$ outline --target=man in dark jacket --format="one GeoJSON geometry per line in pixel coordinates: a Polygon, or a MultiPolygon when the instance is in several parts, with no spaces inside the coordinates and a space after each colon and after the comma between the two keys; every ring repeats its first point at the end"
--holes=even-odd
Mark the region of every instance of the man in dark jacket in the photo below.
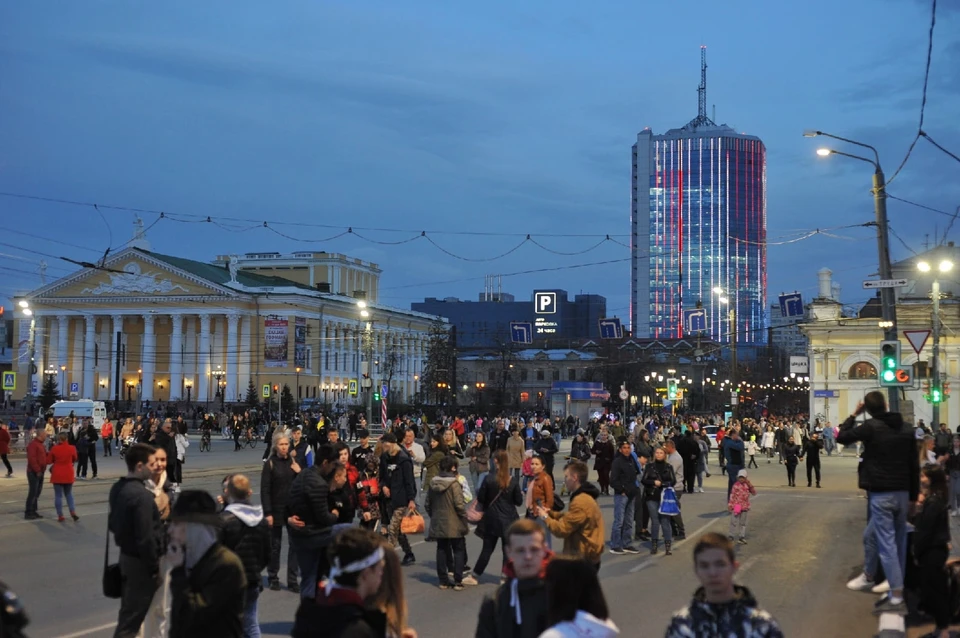
{"type": "Polygon", "coordinates": [[[175,439],[175,433],[173,432],[172,421],[169,419],[165,419],[155,435],[155,447],[163,449],[167,452],[167,477],[178,477],[177,470],[178,457],[175,439]]]}
{"type": "Polygon", "coordinates": [[[380,482],[383,494],[386,498],[388,513],[385,519],[389,520],[388,538],[395,548],[398,544],[404,550],[402,565],[413,564],[416,560],[406,535],[400,532],[403,518],[408,514],[416,511],[416,485],[414,480],[412,460],[405,450],[401,448],[395,435],[387,433],[381,439],[384,451],[380,466],[380,482]]]}
{"type": "Polygon", "coordinates": [[[806,458],[806,470],[808,482],[808,487],[811,487],[812,481],[812,475],[815,470],[816,478],[816,487],[821,488],[821,470],[820,453],[824,446],[824,442],[820,438],[819,433],[813,432],[810,437],[803,445],[801,456],[806,458]]]}
{"type": "Polygon", "coordinates": [[[333,525],[337,522],[337,516],[328,509],[329,486],[322,473],[328,463],[336,460],[336,453],[332,447],[324,445],[319,448],[317,463],[311,467],[302,469],[292,483],[289,496],[289,512],[296,521],[290,521],[288,528],[291,545],[295,552],[301,575],[300,593],[302,598],[314,599],[323,555],[332,538],[333,525]]]}
{"type": "Polygon", "coordinates": [[[633,534],[633,528],[635,512],[635,501],[639,492],[638,480],[639,468],[632,455],[632,446],[624,436],[618,440],[618,453],[612,462],[610,477],[610,486],[614,494],[614,519],[611,533],[610,546],[610,552],[614,554],[630,553],[635,554],[640,551],[630,544],[633,534]]]}
{"type": "Polygon", "coordinates": [[[475,638],[536,638],[547,629],[547,597],[544,581],[546,567],[552,557],[552,553],[546,546],[543,529],[539,524],[530,519],[520,519],[512,524],[506,533],[506,547],[507,563],[503,570],[505,581],[493,594],[485,597],[480,609],[475,638]]]}
{"type": "Polygon", "coordinates": [[[490,438],[491,458],[496,450],[506,450],[507,444],[510,437],[510,434],[505,427],[503,420],[498,419],[495,430],[491,433],[490,438]]]}
{"type": "MultiPolygon", "coordinates": [[[[271,555],[267,568],[269,589],[276,591],[280,591],[279,571],[282,537],[286,522],[290,488],[296,476],[301,470],[300,466],[290,455],[290,440],[283,434],[274,442],[273,453],[264,464],[261,476],[261,500],[264,516],[270,528],[271,540],[271,555]]],[[[292,591],[299,591],[296,553],[290,548],[287,559],[287,588],[292,591]]]]}
{"type": "Polygon", "coordinates": [[[268,563],[271,555],[271,530],[263,514],[263,507],[250,504],[252,493],[249,479],[241,474],[234,474],[225,486],[223,497],[226,505],[221,515],[223,523],[222,530],[222,541],[224,546],[237,554],[243,564],[247,585],[243,615],[243,631],[245,638],[258,638],[260,634],[258,616],[258,599],[262,590],[261,573],[268,563]]]}
{"type": "Polygon", "coordinates": [[[216,539],[222,523],[216,502],[207,492],[196,490],[186,490],[181,493],[172,510],[167,559],[174,567],[170,574],[171,611],[170,616],[170,638],[241,638],[244,634],[242,620],[247,582],[243,565],[239,557],[216,539]]]}
{"type": "Polygon", "coordinates": [[[701,454],[701,449],[694,436],[693,429],[687,429],[684,435],[679,437],[675,443],[677,452],[681,456],[683,464],[683,473],[684,479],[683,492],[693,494],[697,472],[697,469],[701,454]]]}
{"type": "Polygon", "coordinates": [[[950,453],[952,449],[953,435],[950,431],[946,423],[941,423],[938,430],[935,435],[935,452],[937,456],[945,455],[950,453]]]}
{"type": "Polygon", "coordinates": [[[553,473],[555,462],[555,455],[558,450],[558,446],[552,435],[551,428],[544,426],[541,430],[539,439],[536,440],[533,448],[536,455],[540,457],[543,462],[546,473],[551,480],[555,484],[553,473]]]}
{"type": "Polygon", "coordinates": [[[727,499],[729,500],[730,493],[734,484],[737,480],[739,470],[744,469],[744,453],[745,447],[739,432],[736,428],[731,428],[724,440],[723,449],[723,453],[726,463],[726,472],[728,476],[728,486],[727,499]]]}
{"type": "Polygon", "coordinates": [[[115,638],[133,637],[138,634],[159,583],[159,557],[162,538],[162,530],[159,513],[153,495],[144,485],[144,481],[151,477],[155,454],[154,447],[139,443],[133,445],[126,451],[124,459],[129,473],[112,486],[109,496],[109,527],[120,550],[119,563],[123,580],[123,588],[115,638]]]}
{"type": "Polygon", "coordinates": [[[841,425],[837,440],[839,444],[848,445],[860,441],[864,444],[858,475],[858,486],[867,492],[869,512],[867,525],[863,535],[865,554],[864,572],[846,585],[853,590],[869,590],[875,586],[874,577],[879,562],[889,582],[889,592],[875,607],[875,612],[907,613],[903,598],[903,580],[907,551],[907,532],[906,527],[908,511],[914,507],[918,498],[920,469],[914,434],[910,425],[904,423],[902,416],[898,413],[887,412],[885,397],[880,391],[874,391],[867,394],[854,413],[841,425]],[[865,410],[871,416],[857,428],[856,420],[865,410]]]}

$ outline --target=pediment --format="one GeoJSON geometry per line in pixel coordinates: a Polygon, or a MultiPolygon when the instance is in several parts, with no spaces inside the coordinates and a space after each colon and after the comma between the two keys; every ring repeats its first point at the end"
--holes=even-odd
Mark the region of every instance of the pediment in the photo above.
{"type": "Polygon", "coordinates": [[[235,292],[176,268],[158,260],[151,259],[136,251],[125,251],[105,264],[104,268],[87,268],[50,285],[32,295],[37,299],[70,298],[111,298],[165,296],[214,296],[235,295],[235,292]]]}

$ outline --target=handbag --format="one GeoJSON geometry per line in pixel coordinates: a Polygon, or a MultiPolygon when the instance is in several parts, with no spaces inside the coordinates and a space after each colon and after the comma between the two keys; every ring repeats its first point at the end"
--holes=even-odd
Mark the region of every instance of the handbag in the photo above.
{"type": "Polygon", "coordinates": [[[400,532],[405,535],[418,534],[424,533],[425,529],[425,522],[423,517],[419,512],[415,511],[402,518],[400,532]]]}
{"type": "Polygon", "coordinates": [[[485,508],[479,503],[479,499],[474,499],[466,509],[466,517],[468,522],[476,524],[481,521],[486,510],[491,509],[503,492],[501,489],[491,502],[489,506],[485,508]]]}
{"type": "Polygon", "coordinates": [[[680,514],[679,506],[674,488],[670,487],[664,487],[662,490],[658,514],[666,516],[676,516],[680,514]]]}
{"type": "Polygon", "coordinates": [[[117,599],[122,598],[122,575],[119,563],[109,564],[109,547],[110,541],[109,518],[109,513],[106,536],[104,562],[102,581],[102,587],[104,596],[108,598],[117,599]]]}
{"type": "Polygon", "coordinates": [[[552,511],[561,511],[565,508],[565,504],[562,498],[554,492],[553,502],[551,506],[552,511]]]}

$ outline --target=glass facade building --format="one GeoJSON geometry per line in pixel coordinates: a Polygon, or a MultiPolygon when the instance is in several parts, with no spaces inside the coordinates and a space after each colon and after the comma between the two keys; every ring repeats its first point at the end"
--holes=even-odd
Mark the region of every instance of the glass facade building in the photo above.
{"type": "Polygon", "coordinates": [[[631,323],[637,337],[678,338],[691,332],[683,321],[683,310],[705,309],[704,336],[725,343],[730,341],[730,305],[722,303],[714,288],[721,288],[736,310],[736,336],[739,343],[763,343],[766,338],[766,153],[763,141],[701,117],[684,127],[655,136],[649,128],[639,133],[633,149],[632,178],[632,236],[631,323]]]}

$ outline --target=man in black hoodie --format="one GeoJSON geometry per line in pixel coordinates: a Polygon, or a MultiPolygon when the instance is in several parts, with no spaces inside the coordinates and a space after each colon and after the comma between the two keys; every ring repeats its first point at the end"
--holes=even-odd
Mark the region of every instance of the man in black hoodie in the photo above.
{"type": "Polygon", "coordinates": [[[288,529],[291,546],[296,553],[297,561],[301,574],[300,593],[302,598],[314,599],[323,555],[333,536],[333,526],[337,521],[337,515],[329,510],[328,504],[329,486],[321,474],[327,463],[336,461],[336,453],[331,446],[321,446],[318,452],[317,463],[309,468],[303,468],[292,482],[290,491],[288,529]]]}
{"type": "Polygon", "coordinates": [[[386,433],[381,439],[384,451],[380,466],[380,483],[390,513],[384,520],[389,520],[388,538],[394,547],[399,544],[405,553],[401,564],[406,565],[414,563],[416,559],[406,535],[400,531],[403,518],[408,514],[416,511],[416,486],[413,474],[413,463],[406,451],[401,448],[394,433],[386,433]]]}
{"type": "Polygon", "coordinates": [[[271,540],[270,527],[265,519],[262,506],[250,504],[252,493],[249,479],[241,474],[234,474],[224,485],[223,498],[226,505],[221,515],[222,523],[222,544],[234,552],[242,562],[247,584],[243,614],[244,636],[259,635],[258,606],[259,595],[262,590],[261,573],[269,562],[271,553],[271,540]]]}
{"type": "Polygon", "coordinates": [[[903,580],[907,551],[907,532],[906,527],[908,511],[915,506],[919,492],[919,459],[912,427],[905,423],[899,413],[887,412],[885,397],[880,391],[874,391],[867,394],[854,413],[841,425],[837,440],[839,444],[848,445],[860,441],[864,444],[858,475],[859,487],[867,492],[869,509],[868,522],[863,535],[865,554],[864,573],[846,584],[849,589],[868,591],[875,586],[874,577],[879,563],[883,568],[890,588],[888,594],[875,605],[875,613],[888,612],[906,614],[903,596],[903,580]],[[871,416],[857,428],[856,420],[865,410],[871,416]]]}

